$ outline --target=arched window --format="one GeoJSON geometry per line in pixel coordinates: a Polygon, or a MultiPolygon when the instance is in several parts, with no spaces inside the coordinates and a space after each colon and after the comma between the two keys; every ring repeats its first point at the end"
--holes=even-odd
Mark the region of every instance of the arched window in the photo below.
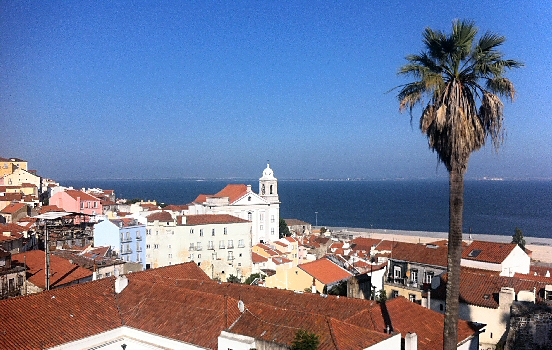
{"type": "Polygon", "coordinates": [[[248,212],[247,216],[249,221],[252,221],[252,212],[248,212]]]}

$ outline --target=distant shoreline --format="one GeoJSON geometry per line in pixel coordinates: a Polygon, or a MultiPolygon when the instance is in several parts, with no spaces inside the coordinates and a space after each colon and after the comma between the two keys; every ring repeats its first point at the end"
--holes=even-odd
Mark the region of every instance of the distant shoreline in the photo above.
{"type": "MultiPolygon", "coordinates": [[[[326,227],[336,233],[351,234],[365,237],[371,234],[390,236],[389,239],[394,236],[403,237],[413,237],[425,240],[448,239],[448,232],[413,231],[407,230],[379,229],[342,227],[326,227]]],[[[471,240],[491,241],[505,243],[511,243],[513,236],[484,234],[475,234],[463,233],[463,240],[469,241],[471,235],[471,240]]],[[[527,245],[533,245],[548,246],[552,247],[552,238],[544,238],[523,236],[527,245]]]]}

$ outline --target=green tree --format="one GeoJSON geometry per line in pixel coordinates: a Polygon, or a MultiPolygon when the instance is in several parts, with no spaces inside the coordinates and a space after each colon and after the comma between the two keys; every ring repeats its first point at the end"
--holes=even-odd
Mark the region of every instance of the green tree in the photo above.
{"type": "Polygon", "coordinates": [[[250,275],[244,282],[244,284],[250,285],[256,278],[260,278],[260,274],[258,273],[254,273],[250,275]]]}
{"type": "Polygon", "coordinates": [[[523,231],[517,227],[516,226],[514,235],[512,236],[513,238],[511,243],[514,243],[518,245],[525,251],[525,248],[526,242],[523,235],[523,231]]]}
{"type": "Polygon", "coordinates": [[[464,177],[471,153],[481,148],[489,136],[496,150],[503,142],[503,105],[501,97],[512,101],[515,95],[514,84],[504,76],[506,70],[523,66],[520,62],[504,59],[504,54],[497,49],[505,42],[505,37],[489,32],[476,39],[478,29],[473,22],[455,20],[452,25],[452,33],[448,34],[431,28],[426,28],[423,34],[424,52],[406,57],[407,63],[399,69],[399,75],[415,78],[413,82],[400,86],[398,96],[401,111],[409,109],[412,121],[412,109],[419,104],[423,109],[419,125],[421,130],[428,138],[429,147],[434,151],[449,173],[449,221],[448,254],[448,276],[444,333],[444,349],[456,349],[459,305],[460,265],[462,246],[462,240],[464,177]]]}
{"type": "Polygon", "coordinates": [[[296,332],[295,337],[291,345],[291,350],[314,350],[318,349],[320,342],[319,336],[314,333],[301,329],[296,332]]]}
{"type": "Polygon", "coordinates": [[[283,218],[280,218],[279,223],[279,238],[287,237],[291,236],[288,225],[287,224],[283,218]]]}
{"type": "Polygon", "coordinates": [[[231,273],[227,279],[227,282],[232,283],[241,283],[240,279],[236,276],[232,274],[231,273]]]}
{"type": "Polygon", "coordinates": [[[377,302],[381,303],[385,303],[387,300],[386,290],[382,289],[378,291],[376,297],[375,297],[377,302]]]}
{"type": "Polygon", "coordinates": [[[327,228],[325,227],[321,227],[320,229],[320,233],[323,234],[327,231],[327,228]]]}

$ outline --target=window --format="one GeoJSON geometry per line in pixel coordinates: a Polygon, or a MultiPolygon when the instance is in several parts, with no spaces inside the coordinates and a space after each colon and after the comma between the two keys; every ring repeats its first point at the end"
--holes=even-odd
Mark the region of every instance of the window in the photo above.
{"type": "Polygon", "coordinates": [[[274,215],[271,215],[271,223],[274,223],[275,222],[275,218],[274,215]]]}
{"type": "Polygon", "coordinates": [[[239,253],[239,257],[242,257],[242,253],[239,253]]]}
{"type": "Polygon", "coordinates": [[[223,240],[219,241],[219,249],[225,249],[225,245],[223,240]]]}
{"type": "Polygon", "coordinates": [[[84,202],[81,202],[81,209],[84,209],[84,202]]]}
{"type": "Polygon", "coordinates": [[[411,302],[415,302],[416,298],[415,299],[415,294],[409,294],[409,299],[411,302]]]}
{"type": "Polygon", "coordinates": [[[192,227],[190,230],[190,234],[193,234],[194,233],[194,229],[192,227]]]}
{"type": "Polygon", "coordinates": [[[213,227],[212,232],[212,236],[215,236],[215,230],[213,227]]]}
{"type": "Polygon", "coordinates": [[[201,254],[198,254],[197,257],[199,259],[201,259],[201,254]]]}
{"type": "Polygon", "coordinates": [[[190,243],[189,250],[192,251],[194,250],[194,243],[190,243]]]}
{"type": "Polygon", "coordinates": [[[223,232],[224,235],[227,235],[228,232],[227,227],[224,227],[223,232]]]}
{"type": "Polygon", "coordinates": [[[399,294],[398,290],[392,290],[391,296],[392,298],[396,298],[400,295],[399,294]]]}
{"type": "Polygon", "coordinates": [[[242,239],[241,238],[238,242],[238,248],[243,248],[244,246],[244,240],[242,239]]]}
{"type": "Polygon", "coordinates": [[[189,259],[193,261],[194,259],[194,254],[193,253],[191,254],[190,255],[189,259]]]}
{"type": "Polygon", "coordinates": [[[430,271],[431,272],[425,272],[424,281],[424,283],[429,283],[429,284],[431,283],[434,276],[434,272],[430,271]]]}
{"type": "Polygon", "coordinates": [[[247,217],[248,221],[252,221],[252,212],[248,212],[247,217]]]}
{"type": "Polygon", "coordinates": [[[231,249],[233,248],[233,240],[228,240],[228,248],[231,249]]]}
{"type": "Polygon", "coordinates": [[[199,234],[202,238],[203,234],[203,229],[200,229],[199,232],[199,234]]]}
{"type": "Polygon", "coordinates": [[[159,248],[158,244],[154,244],[154,249],[158,249],[159,248]]]}
{"type": "Polygon", "coordinates": [[[400,279],[402,274],[401,267],[399,266],[394,266],[394,273],[393,275],[394,279],[400,279]]]}
{"type": "Polygon", "coordinates": [[[262,225],[260,225],[260,229],[261,231],[264,230],[264,226],[262,225]]]}
{"type": "Polygon", "coordinates": [[[209,241],[208,244],[208,249],[213,250],[214,248],[214,241],[209,241]]]}
{"type": "Polygon", "coordinates": [[[233,253],[232,251],[228,251],[228,260],[234,260],[233,253]]]}
{"type": "Polygon", "coordinates": [[[172,258],[172,254],[169,253],[168,256],[168,258],[172,258]]]}
{"type": "Polygon", "coordinates": [[[273,227],[271,230],[271,235],[274,235],[275,234],[275,230],[273,227]]]}
{"type": "Polygon", "coordinates": [[[418,270],[414,269],[412,269],[411,272],[411,281],[414,285],[415,284],[418,282],[418,270]]]}
{"type": "Polygon", "coordinates": [[[443,304],[440,304],[439,306],[441,312],[442,310],[443,312],[444,308],[443,304]]]}
{"type": "Polygon", "coordinates": [[[202,250],[201,243],[202,242],[197,242],[196,245],[196,250],[202,250]]]}
{"type": "Polygon", "coordinates": [[[171,245],[169,243],[168,248],[171,249],[171,245]]]}
{"type": "Polygon", "coordinates": [[[111,273],[110,272],[106,272],[105,276],[108,277],[112,276],[111,275],[111,273]]]}
{"type": "Polygon", "coordinates": [[[98,202],[94,202],[94,208],[98,208],[98,202]]]}
{"type": "Polygon", "coordinates": [[[136,238],[137,240],[141,240],[142,239],[140,231],[136,231],[136,238]]]}
{"type": "Polygon", "coordinates": [[[264,219],[264,214],[262,213],[260,213],[259,216],[260,221],[263,221],[264,219]]]}

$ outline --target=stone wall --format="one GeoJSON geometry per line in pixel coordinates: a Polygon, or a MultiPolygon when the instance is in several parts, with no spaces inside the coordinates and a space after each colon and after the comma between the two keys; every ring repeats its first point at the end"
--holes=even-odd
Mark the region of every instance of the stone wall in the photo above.
{"type": "Polygon", "coordinates": [[[526,350],[552,349],[552,309],[551,305],[516,302],[511,306],[511,312],[510,325],[504,350],[526,350]]]}

